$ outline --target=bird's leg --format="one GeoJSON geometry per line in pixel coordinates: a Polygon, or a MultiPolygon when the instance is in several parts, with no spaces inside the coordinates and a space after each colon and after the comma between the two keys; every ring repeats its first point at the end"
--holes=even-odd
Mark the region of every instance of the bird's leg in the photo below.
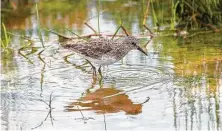
{"type": "Polygon", "coordinates": [[[98,70],[99,73],[102,78],[103,76],[101,70],[101,64],[98,70]]]}
{"type": "Polygon", "coordinates": [[[105,77],[107,77],[108,71],[108,64],[105,68],[105,77]]]}
{"type": "Polygon", "coordinates": [[[93,72],[93,76],[96,76],[96,68],[92,65],[93,72]]]}
{"type": "Polygon", "coordinates": [[[97,76],[96,69],[93,65],[92,67],[93,71],[93,77],[96,77],[97,76]]]}
{"type": "Polygon", "coordinates": [[[91,66],[93,70],[93,76],[96,76],[96,69],[88,59],[87,61],[91,66]]]}

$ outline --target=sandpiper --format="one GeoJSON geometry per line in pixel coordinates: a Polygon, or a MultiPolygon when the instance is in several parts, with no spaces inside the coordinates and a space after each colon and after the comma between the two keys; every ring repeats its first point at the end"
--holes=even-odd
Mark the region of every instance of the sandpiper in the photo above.
{"type": "Polygon", "coordinates": [[[102,75],[101,70],[101,66],[109,65],[114,63],[118,61],[124,57],[128,52],[134,49],[137,49],[146,55],[148,54],[140,47],[139,46],[139,40],[136,38],[132,36],[128,36],[126,37],[121,38],[114,40],[112,40],[104,38],[91,39],[88,41],[81,42],[75,43],[71,43],[63,45],[63,47],[67,49],[72,50],[77,53],[84,58],[89,62],[93,69],[93,75],[96,75],[96,71],[95,64],[99,66],[98,72],[102,75]]]}

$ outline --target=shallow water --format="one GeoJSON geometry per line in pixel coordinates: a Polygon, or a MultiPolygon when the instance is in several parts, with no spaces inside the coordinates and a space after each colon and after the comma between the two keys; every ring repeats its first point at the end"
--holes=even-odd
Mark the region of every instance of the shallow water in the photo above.
{"type": "MultiPolygon", "coordinates": [[[[11,47],[13,51],[6,53],[2,53],[1,64],[1,130],[46,130],[50,129],[55,130],[86,130],[130,130],[147,130],[151,129],[184,130],[221,130],[221,115],[222,106],[221,102],[222,76],[222,41],[221,34],[217,33],[203,33],[195,32],[186,38],[171,36],[161,36],[161,32],[146,45],[150,37],[141,39],[141,46],[147,51],[148,57],[136,50],[131,51],[120,61],[103,69],[104,79],[93,79],[90,64],[84,64],[86,61],[76,54],[60,47],[57,36],[44,31],[45,48],[41,48],[41,43],[37,36],[37,31],[36,16],[34,12],[35,6],[30,4],[24,6],[28,15],[24,17],[13,13],[6,18],[11,20],[5,23],[6,27],[12,32],[19,35],[24,34],[31,36],[35,41],[32,45],[21,50],[24,44],[24,40],[17,36],[12,37],[11,47]],[[16,21],[12,22],[16,18],[21,18],[16,21]]],[[[87,22],[97,30],[97,11],[96,2],[92,1],[70,2],[51,2],[39,2],[41,25],[45,28],[52,28],[63,34],[70,35],[69,31],[64,31],[64,27],[71,29],[81,34],[87,34],[92,33],[88,28],[84,26],[83,21],[90,20],[87,22]],[[59,6],[66,7],[67,11],[59,6]],[[54,4],[53,8],[48,4],[54,4]],[[71,4],[77,8],[72,8],[71,4]]],[[[102,33],[113,33],[118,26],[115,13],[111,7],[122,7],[121,10],[126,27],[133,35],[140,35],[144,32],[140,25],[144,15],[140,16],[141,10],[136,9],[141,6],[141,2],[127,2],[105,1],[101,3],[100,28],[102,33]]],[[[153,21],[152,17],[149,17],[147,22],[152,29],[153,21]]]]}

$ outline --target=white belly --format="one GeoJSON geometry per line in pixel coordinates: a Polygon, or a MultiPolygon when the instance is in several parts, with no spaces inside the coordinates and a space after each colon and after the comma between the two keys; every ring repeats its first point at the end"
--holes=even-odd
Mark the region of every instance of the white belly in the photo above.
{"type": "Polygon", "coordinates": [[[117,60],[112,57],[103,57],[100,59],[95,59],[88,57],[86,59],[95,64],[104,66],[105,65],[110,65],[118,61],[120,60],[117,60]]]}
{"type": "Polygon", "coordinates": [[[77,54],[84,58],[88,60],[94,65],[95,64],[101,66],[99,65],[105,66],[106,65],[110,65],[114,63],[119,61],[120,60],[113,58],[115,57],[104,55],[104,57],[103,55],[101,59],[96,59],[89,57],[79,54],[77,54]]]}

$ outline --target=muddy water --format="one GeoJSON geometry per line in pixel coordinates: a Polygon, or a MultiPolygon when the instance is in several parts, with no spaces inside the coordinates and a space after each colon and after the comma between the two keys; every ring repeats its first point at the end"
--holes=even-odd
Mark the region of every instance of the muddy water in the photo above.
{"type": "MultiPolygon", "coordinates": [[[[148,57],[136,50],[131,51],[120,61],[103,69],[104,78],[93,79],[90,65],[85,63],[86,61],[77,54],[62,48],[59,44],[57,36],[44,31],[45,48],[42,48],[37,35],[36,15],[32,13],[35,8],[32,4],[24,4],[25,12],[30,11],[27,16],[23,17],[15,13],[8,16],[11,22],[6,22],[6,27],[12,32],[18,35],[25,34],[31,36],[34,41],[31,46],[21,49],[27,42],[18,36],[12,36],[12,41],[10,46],[13,50],[6,53],[2,53],[1,64],[1,130],[65,130],[130,130],[147,130],[151,129],[186,130],[221,130],[221,110],[222,68],[221,61],[222,56],[221,47],[222,43],[221,34],[196,32],[186,38],[171,36],[156,36],[147,44],[149,37],[140,40],[141,46],[147,51],[148,57]],[[19,18],[17,22],[12,22],[15,14],[19,18]]],[[[51,28],[70,36],[69,32],[64,30],[64,27],[71,29],[81,34],[87,34],[92,33],[88,28],[84,26],[83,21],[87,21],[97,30],[97,23],[97,8],[95,2],[86,1],[69,3],[68,1],[62,3],[54,2],[39,2],[41,25],[46,28],[51,28]],[[66,10],[58,5],[67,6],[66,10]],[[54,4],[53,9],[49,4],[54,4]]],[[[134,35],[140,35],[143,30],[140,26],[141,21],[143,18],[139,16],[141,10],[136,9],[142,4],[138,2],[101,2],[100,28],[102,33],[114,33],[117,27],[116,15],[111,11],[112,7],[122,7],[123,19],[127,29],[134,35]]],[[[152,27],[152,17],[150,17],[147,22],[152,27]]]]}

